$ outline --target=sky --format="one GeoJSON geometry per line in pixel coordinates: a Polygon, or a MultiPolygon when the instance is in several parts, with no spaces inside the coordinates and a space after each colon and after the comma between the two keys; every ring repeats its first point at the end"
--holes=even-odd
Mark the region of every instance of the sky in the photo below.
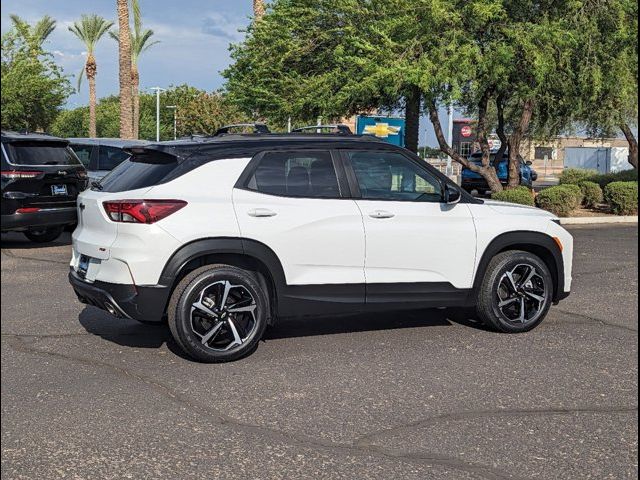
{"type": "MultiPolygon", "coordinates": [[[[161,41],[142,54],[139,61],[141,91],[156,86],[165,87],[187,83],[195,87],[210,91],[223,86],[223,79],[220,74],[230,63],[229,44],[241,42],[244,37],[243,29],[249,24],[252,11],[252,0],[140,0],[144,26],[154,31],[154,39],[161,41]]],[[[114,0],[2,0],[0,4],[1,16],[1,27],[3,32],[11,26],[9,14],[16,14],[31,23],[47,14],[57,20],[57,27],[45,45],[45,49],[53,53],[57,62],[68,76],[73,74],[72,85],[76,85],[77,76],[82,70],[86,56],[83,45],[67,28],[83,14],[95,13],[117,23],[114,0]]],[[[117,42],[105,35],[98,44],[95,55],[98,67],[97,86],[98,98],[118,93],[118,61],[117,42]]],[[[68,99],[67,108],[74,108],[88,103],[88,83],[83,82],[81,91],[68,99]]],[[[435,137],[427,119],[423,118],[421,122],[421,144],[436,145],[435,137]]],[[[443,127],[446,132],[447,120],[445,113],[441,112],[443,127]]]]}

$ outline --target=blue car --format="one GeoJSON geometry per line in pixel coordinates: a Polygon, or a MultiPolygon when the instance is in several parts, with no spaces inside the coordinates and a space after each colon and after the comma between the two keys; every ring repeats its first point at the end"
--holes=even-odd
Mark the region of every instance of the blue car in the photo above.
{"type": "MultiPolygon", "coordinates": [[[[462,188],[469,192],[476,190],[481,194],[485,193],[486,191],[490,190],[485,179],[481,175],[463,167],[461,184],[462,188]]],[[[532,163],[530,161],[520,162],[520,185],[531,187],[534,181],[537,180],[537,173],[531,167],[532,163]]],[[[498,165],[494,165],[495,157],[496,152],[492,152],[490,158],[490,163],[496,167],[497,175],[501,183],[506,186],[508,179],[508,152],[505,152],[502,159],[498,165]]],[[[482,152],[476,152],[469,157],[470,161],[479,166],[482,166],[482,152]]]]}

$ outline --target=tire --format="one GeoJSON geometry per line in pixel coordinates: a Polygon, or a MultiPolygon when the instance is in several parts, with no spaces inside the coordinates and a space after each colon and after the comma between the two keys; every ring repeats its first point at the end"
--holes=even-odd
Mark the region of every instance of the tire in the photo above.
{"type": "Polygon", "coordinates": [[[49,227],[47,228],[30,230],[23,232],[26,238],[33,242],[38,243],[46,243],[51,242],[55,240],[63,233],[64,227],[62,226],[58,226],[54,227],[49,227]]]}
{"type": "Polygon", "coordinates": [[[550,271],[545,262],[535,255],[524,251],[513,250],[498,254],[489,263],[478,294],[476,309],[481,321],[487,326],[504,333],[518,333],[530,331],[542,322],[547,314],[552,302],[553,290],[553,281],[550,271]]]}
{"type": "Polygon", "coordinates": [[[218,264],[202,267],[190,273],[179,282],[172,294],[168,309],[168,324],[174,339],[184,352],[197,361],[208,363],[225,362],[240,359],[254,351],[266,328],[269,310],[268,295],[254,274],[234,266],[218,264]]]}

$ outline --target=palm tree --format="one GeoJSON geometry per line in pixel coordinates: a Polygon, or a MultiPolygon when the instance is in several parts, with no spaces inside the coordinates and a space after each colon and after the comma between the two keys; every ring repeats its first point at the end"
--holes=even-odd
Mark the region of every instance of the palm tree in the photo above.
{"type": "MultiPolygon", "coordinates": [[[[69,27],[70,31],[83,42],[87,51],[87,56],[84,69],[89,85],[89,137],[96,137],[96,86],[97,64],[94,55],[95,48],[97,43],[104,34],[112,27],[114,22],[105,19],[97,15],[93,14],[91,15],[82,15],[80,21],[76,21],[73,25],[69,27]]],[[[82,78],[82,72],[78,79],[78,90],[79,90],[82,78]]]]}
{"type": "MultiPolygon", "coordinates": [[[[132,0],[132,7],[134,28],[131,34],[131,54],[132,64],[131,68],[132,80],[133,106],[132,112],[133,114],[133,137],[137,139],[139,135],[139,107],[140,103],[139,92],[139,81],[138,60],[141,53],[145,51],[155,44],[159,43],[159,41],[149,41],[153,35],[153,30],[147,29],[143,30],[141,12],[138,0],[132,0]]],[[[119,33],[111,31],[109,34],[114,40],[119,41],[119,33]]]]}
{"type": "Polygon", "coordinates": [[[264,15],[265,11],[265,5],[264,0],[253,0],[253,7],[254,15],[255,19],[259,19],[264,15]]]}
{"type": "Polygon", "coordinates": [[[132,60],[131,35],[129,23],[129,9],[127,0],[116,0],[118,22],[119,42],[119,87],[120,109],[120,137],[124,139],[129,139],[133,138],[132,106],[132,60]]]}
{"type": "Polygon", "coordinates": [[[9,16],[16,31],[24,40],[32,55],[37,56],[41,51],[43,44],[55,29],[56,25],[56,20],[47,15],[42,18],[33,26],[17,15],[13,14],[9,16]]]}

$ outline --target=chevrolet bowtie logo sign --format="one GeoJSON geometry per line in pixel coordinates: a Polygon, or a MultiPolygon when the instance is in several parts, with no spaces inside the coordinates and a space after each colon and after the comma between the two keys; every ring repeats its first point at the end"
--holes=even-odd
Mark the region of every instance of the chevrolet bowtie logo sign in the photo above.
{"type": "Polygon", "coordinates": [[[399,127],[395,127],[391,126],[387,123],[377,123],[374,125],[369,125],[364,128],[364,133],[371,134],[379,138],[387,138],[391,135],[399,135],[401,128],[399,127]]]}

